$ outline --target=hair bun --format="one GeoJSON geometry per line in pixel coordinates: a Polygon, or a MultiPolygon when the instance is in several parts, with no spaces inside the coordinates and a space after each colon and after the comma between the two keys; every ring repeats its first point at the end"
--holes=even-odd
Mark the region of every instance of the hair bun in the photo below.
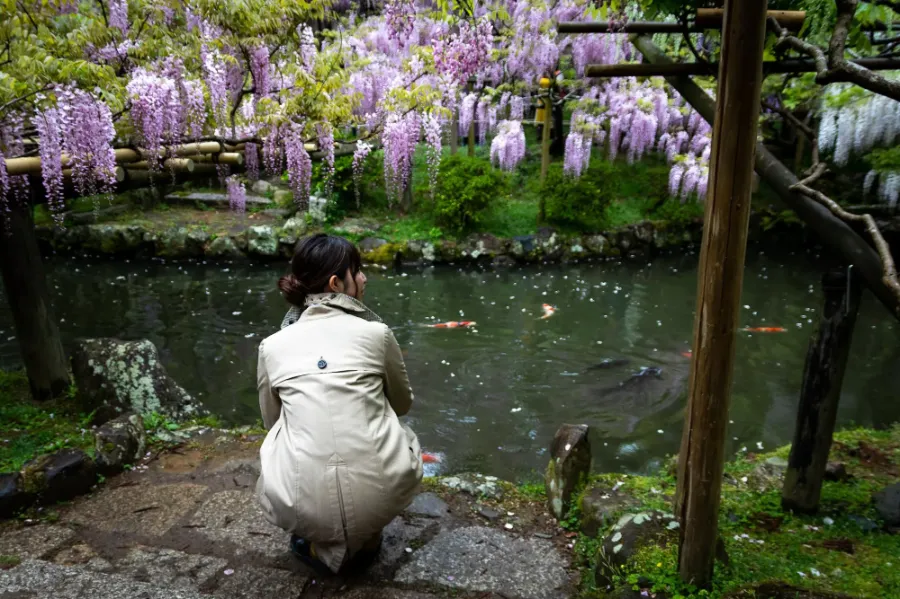
{"type": "Polygon", "coordinates": [[[278,284],[279,289],[287,301],[293,305],[302,308],[304,307],[306,297],[310,292],[303,283],[292,274],[287,274],[279,279],[278,284]]]}

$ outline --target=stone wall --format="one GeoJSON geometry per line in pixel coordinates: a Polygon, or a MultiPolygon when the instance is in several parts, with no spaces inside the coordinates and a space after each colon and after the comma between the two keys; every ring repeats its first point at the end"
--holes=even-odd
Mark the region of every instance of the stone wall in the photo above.
{"type": "MultiPolygon", "coordinates": [[[[473,234],[463,240],[417,240],[395,243],[373,236],[362,239],[359,244],[365,262],[372,264],[405,264],[410,265],[484,263],[499,265],[538,263],[571,262],[588,259],[612,259],[677,251],[699,246],[702,236],[701,221],[676,226],[666,222],[646,221],[615,230],[584,235],[562,233],[550,228],[541,228],[537,234],[504,239],[488,234],[473,234]]],[[[90,224],[73,226],[63,230],[46,227],[38,228],[38,236],[47,251],[142,257],[273,260],[290,258],[295,242],[308,232],[305,217],[298,215],[279,226],[263,225],[251,226],[237,233],[215,236],[199,228],[179,227],[159,231],[132,224],[90,224]]],[[[803,241],[802,228],[798,226],[764,230],[761,216],[755,215],[750,222],[750,240],[803,241]]]]}

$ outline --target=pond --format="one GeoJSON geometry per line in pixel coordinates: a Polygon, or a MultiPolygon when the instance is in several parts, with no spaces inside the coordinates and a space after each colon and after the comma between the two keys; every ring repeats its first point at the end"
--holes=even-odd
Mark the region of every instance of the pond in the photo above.
{"type": "MultiPolygon", "coordinates": [[[[679,447],[696,289],[696,253],[650,261],[484,270],[441,267],[401,274],[370,270],[366,302],[392,326],[404,351],[416,398],[409,420],[427,451],[443,454],[442,471],[474,470],[519,481],[544,468],[548,444],[560,423],[589,423],[597,471],[641,472],[656,467],[679,447]],[[437,329],[424,324],[456,320],[477,321],[474,329],[437,329]],[[558,308],[551,318],[541,319],[543,302],[558,308]]],[[[276,330],[287,308],[274,286],[285,265],[252,265],[53,259],[48,264],[51,288],[66,343],[79,336],[146,337],[156,344],[171,375],[210,409],[234,424],[252,423],[259,417],[255,385],[256,349],[260,340],[276,330]]],[[[741,313],[741,327],[786,327],[786,333],[739,334],[727,452],[768,450],[791,440],[806,348],[820,307],[820,261],[813,255],[770,255],[749,250],[741,313]]],[[[897,324],[871,296],[865,295],[855,335],[838,418],[840,425],[883,426],[900,419],[900,381],[895,372],[900,354],[897,324]]],[[[20,364],[9,311],[0,312],[0,368],[20,364]]]]}

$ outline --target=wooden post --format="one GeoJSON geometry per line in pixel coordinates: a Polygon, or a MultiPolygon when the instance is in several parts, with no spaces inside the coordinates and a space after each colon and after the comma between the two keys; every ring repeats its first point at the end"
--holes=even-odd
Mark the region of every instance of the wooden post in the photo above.
{"type": "MultiPolygon", "coordinates": [[[[477,113],[477,107],[474,111],[468,130],[468,156],[472,158],[475,154],[475,116],[477,113]]],[[[470,93],[473,91],[474,85],[474,79],[469,79],[467,88],[470,93]]]]}
{"type": "Polygon", "coordinates": [[[29,381],[32,397],[38,401],[53,399],[67,392],[70,384],[67,361],[63,349],[60,335],[51,305],[48,288],[35,234],[33,220],[28,206],[11,206],[5,217],[0,216],[0,269],[15,328],[18,343],[29,381]]]}
{"type": "Polygon", "coordinates": [[[683,581],[702,587],[710,586],[718,537],[717,523],[724,464],[724,448],[733,371],[734,344],[743,279],[750,206],[750,192],[756,142],[762,72],[761,66],[766,26],[766,3],[755,0],[727,0],[724,14],[722,56],[717,89],[717,102],[712,137],[709,190],[706,202],[693,339],[694,358],[691,365],[690,392],[679,459],[676,510],[680,520],[679,571],[683,581]]]}
{"type": "Polygon", "coordinates": [[[542,100],[544,104],[542,134],[542,153],[541,176],[542,183],[547,177],[550,161],[550,143],[551,139],[550,132],[552,124],[552,101],[549,90],[546,90],[547,94],[542,100]]]}
{"type": "Polygon", "coordinates": [[[455,155],[458,151],[459,139],[459,110],[457,107],[453,112],[451,124],[450,147],[451,155],[455,155]]]}
{"type": "Polygon", "coordinates": [[[843,268],[828,272],[823,276],[824,307],[816,337],[811,339],[806,359],[795,431],[782,496],[782,504],[785,509],[814,514],[818,507],[822,485],[832,441],[841,389],[860,301],[862,281],[843,268]]]}

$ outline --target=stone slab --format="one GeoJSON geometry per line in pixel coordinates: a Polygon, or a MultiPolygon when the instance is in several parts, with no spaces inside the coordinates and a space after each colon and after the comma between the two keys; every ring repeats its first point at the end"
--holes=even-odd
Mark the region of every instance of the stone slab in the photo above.
{"type": "Polygon", "coordinates": [[[309,577],[307,573],[302,571],[293,571],[262,567],[245,567],[235,565],[233,574],[226,576],[221,576],[219,585],[213,595],[221,599],[257,599],[294,598],[300,596],[309,577]]]}
{"type": "Polygon", "coordinates": [[[118,599],[129,598],[152,599],[209,599],[209,595],[204,595],[196,591],[177,588],[167,585],[165,581],[158,581],[154,584],[138,581],[123,575],[94,572],[80,567],[68,567],[41,561],[27,560],[16,567],[5,571],[0,571],[0,587],[3,591],[2,597],[12,597],[34,599],[118,599]]]}
{"type": "Polygon", "coordinates": [[[361,588],[350,589],[338,594],[343,599],[435,599],[439,596],[427,593],[390,588],[361,587],[361,588]]]}
{"type": "Polygon", "coordinates": [[[405,511],[410,515],[437,518],[445,517],[449,512],[449,508],[446,502],[433,493],[428,492],[417,495],[405,511]]]}
{"type": "Polygon", "coordinates": [[[170,485],[136,485],[107,490],[77,505],[66,517],[66,521],[110,532],[120,532],[152,536],[162,536],[176,523],[196,508],[201,496],[208,490],[205,486],[188,484],[174,484],[170,485]]]}
{"type": "Polygon", "coordinates": [[[8,531],[0,536],[0,555],[17,556],[22,559],[33,559],[43,557],[56,551],[68,543],[75,535],[74,531],[66,527],[40,524],[36,526],[28,526],[8,531]]]}
{"type": "Polygon", "coordinates": [[[408,522],[402,517],[398,516],[383,529],[382,544],[378,558],[370,568],[370,572],[378,577],[386,577],[392,575],[399,565],[410,553],[407,548],[414,550],[422,545],[425,538],[438,532],[439,523],[429,518],[413,518],[408,522]]]}
{"type": "Polygon", "coordinates": [[[288,553],[290,534],[270,524],[265,518],[252,491],[234,490],[220,492],[210,496],[192,518],[191,525],[197,526],[196,531],[210,540],[235,543],[237,554],[258,553],[270,558],[276,558],[288,553]]]}
{"type": "MultiPolygon", "coordinates": [[[[231,202],[226,194],[196,192],[188,194],[170,194],[165,197],[166,202],[183,203],[193,203],[198,202],[203,204],[222,205],[228,206],[231,202]]],[[[245,201],[246,205],[271,205],[272,201],[263,197],[251,195],[247,195],[245,201]]]]}
{"type": "Polygon", "coordinates": [[[154,584],[162,582],[169,587],[191,590],[202,590],[209,585],[225,570],[228,563],[225,559],[211,556],[191,554],[171,549],[138,546],[130,549],[124,557],[111,562],[92,560],[86,565],[88,569],[109,573],[118,573],[138,581],[154,584]]]}
{"type": "Polygon", "coordinates": [[[540,539],[517,539],[492,529],[478,526],[461,528],[441,533],[413,555],[411,560],[399,569],[394,580],[406,584],[428,584],[475,592],[493,592],[509,598],[530,599],[557,599],[565,596],[564,588],[569,582],[565,561],[550,542],[540,539]]]}

